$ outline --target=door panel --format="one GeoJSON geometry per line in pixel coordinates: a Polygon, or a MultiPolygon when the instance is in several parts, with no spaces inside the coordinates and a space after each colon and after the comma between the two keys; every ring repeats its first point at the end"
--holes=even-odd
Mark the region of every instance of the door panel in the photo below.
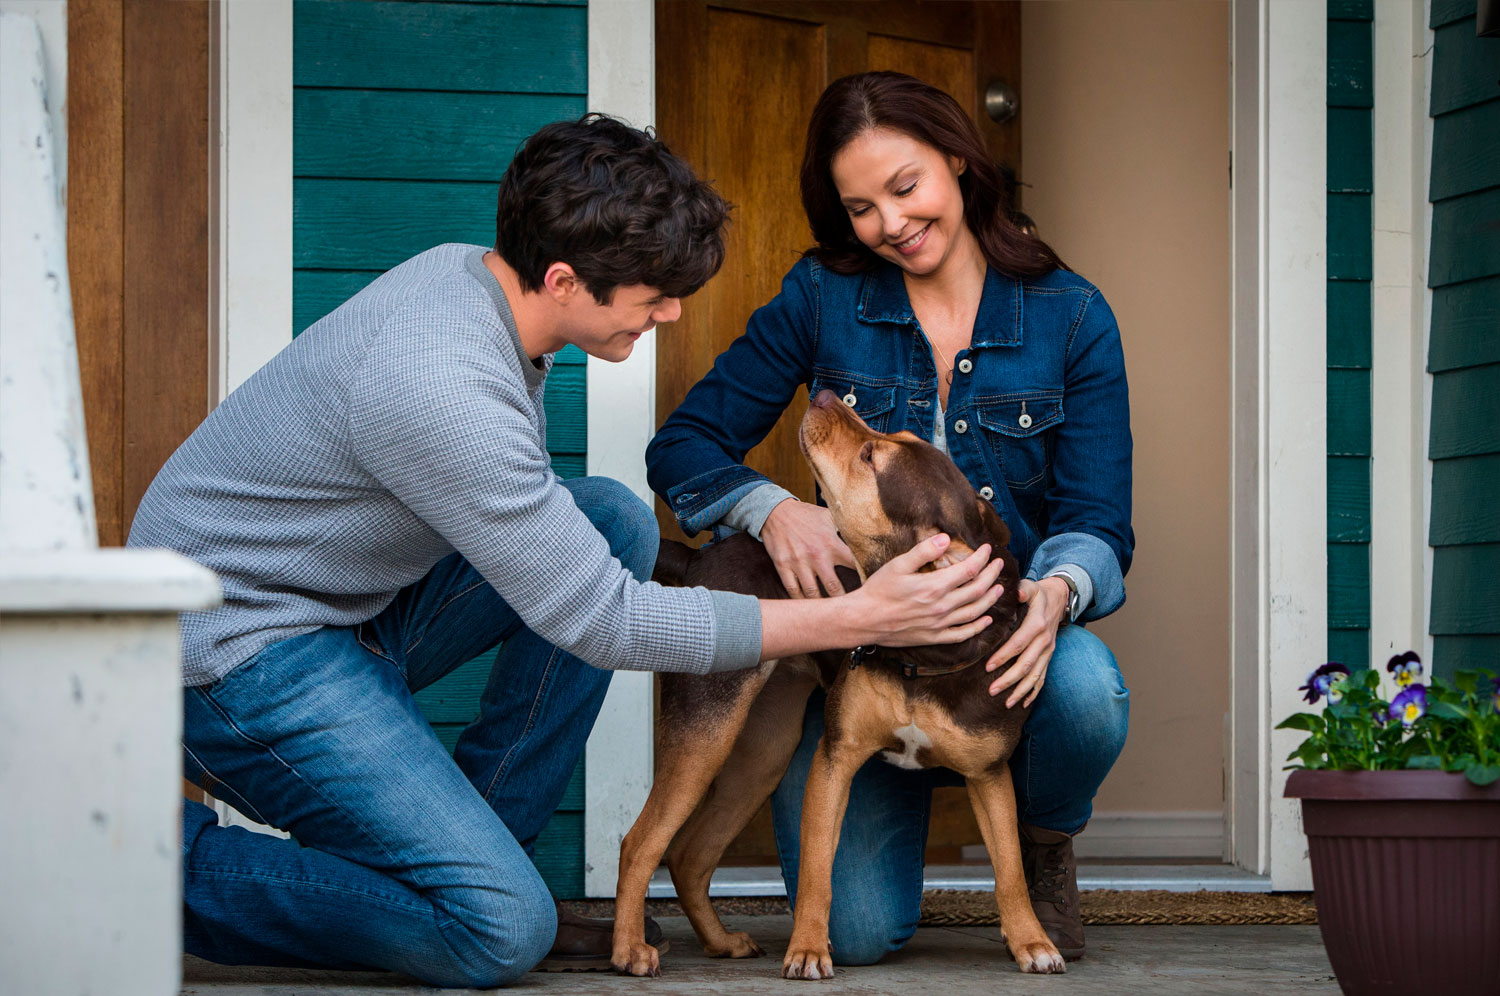
{"type": "Polygon", "coordinates": [[[868,61],[870,70],[894,70],[914,76],[942,89],[954,97],[972,117],[975,107],[974,55],[971,50],[881,35],[871,35],[868,44],[868,61]]]}
{"type": "MultiPolygon", "coordinates": [[[[658,421],[665,419],[745,326],[751,312],[776,294],[781,278],[811,241],[797,181],[807,122],[818,96],[831,79],[870,69],[892,69],[912,74],[950,92],[974,117],[992,155],[1020,168],[1020,121],[997,125],[982,114],[982,92],[992,79],[1003,78],[1020,91],[1019,6],[1013,2],[922,2],[918,0],[827,0],[813,3],[776,0],[657,0],[657,119],[660,136],[735,206],[727,233],[725,266],[704,289],[685,302],[681,320],[659,331],[656,392],[658,421]]],[[[745,461],[807,501],[813,497],[813,481],[796,445],[796,427],[808,403],[800,391],[781,421],[745,461]]],[[[959,846],[981,841],[963,790],[940,790],[934,800],[929,859],[956,860],[959,846]]],[[[768,810],[763,809],[726,853],[726,863],[775,863],[768,810]]],[[[670,511],[656,502],[663,535],[682,537],[670,511]]]]}

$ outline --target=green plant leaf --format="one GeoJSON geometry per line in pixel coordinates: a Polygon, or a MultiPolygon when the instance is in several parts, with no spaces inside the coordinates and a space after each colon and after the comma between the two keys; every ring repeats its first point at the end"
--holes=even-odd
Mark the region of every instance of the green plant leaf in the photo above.
{"type": "Polygon", "coordinates": [[[1407,758],[1406,765],[1407,769],[1441,770],[1442,766],[1441,758],[1435,755],[1428,754],[1426,755],[1415,755],[1407,758]]]}
{"type": "Polygon", "coordinates": [[[1325,724],[1321,716],[1309,713],[1298,713],[1290,716],[1277,725],[1275,729],[1294,729],[1312,732],[1320,732],[1325,724]]]}
{"type": "Polygon", "coordinates": [[[1481,787],[1489,785],[1500,779],[1500,765],[1483,765],[1476,762],[1470,765],[1463,771],[1470,782],[1481,787]]]}
{"type": "Polygon", "coordinates": [[[1467,709],[1448,701],[1440,701],[1429,704],[1427,712],[1431,715],[1446,719],[1467,720],[1471,714],[1467,709]]]}

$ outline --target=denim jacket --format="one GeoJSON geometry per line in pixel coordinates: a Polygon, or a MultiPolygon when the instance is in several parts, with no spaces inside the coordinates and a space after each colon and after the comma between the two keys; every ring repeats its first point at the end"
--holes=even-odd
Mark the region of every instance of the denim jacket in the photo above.
{"type": "MultiPolygon", "coordinates": [[[[1041,578],[1062,565],[1077,565],[1089,574],[1094,596],[1080,618],[1101,618],[1120,606],[1134,542],[1131,520],[1132,443],[1123,355],[1116,320],[1099,291],[1074,273],[1060,270],[1035,280],[1016,280],[987,272],[970,347],[956,354],[944,425],[950,455],[981,495],[990,500],[1011,531],[1011,550],[1028,578],[1041,578]]],[[[734,505],[768,479],[742,464],[745,454],[765,437],[799,389],[832,390],[878,432],[911,431],[930,441],[938,407],[937,372],[898,267],[884,263],[862,274],[840,275],[805,257],[784,277],[780,294],[753,313],[746,331],[721,356],[660,429],[647,449],[648,479],[690,536],[717,523],[734,505]]]]}

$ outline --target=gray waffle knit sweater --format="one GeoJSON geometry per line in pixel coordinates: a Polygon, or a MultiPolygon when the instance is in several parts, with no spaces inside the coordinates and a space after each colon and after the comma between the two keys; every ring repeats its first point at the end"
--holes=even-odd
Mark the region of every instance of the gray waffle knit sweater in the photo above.
{"type": "Polygon", "coordinates": [[[128,545],[173,548],[218,573],[226,596],[222,608],[183,616],[184,683],[210,684],[273,642],[330,625],[353,625],[376,615],[443,557],[458,550],[540,636],[600,668],[697,672],[750,666],[760,656],[759,604],[747,596],[642,583],[626,572],[553,474],[545,446],[543,384],[551,356],[540,369],[525,356],[501,287],[482,262],[483,247],[450,244],[434,248],[394,268],[307,331],[226,399],[173,455],[148,489],[134,521],[128,545]]]}

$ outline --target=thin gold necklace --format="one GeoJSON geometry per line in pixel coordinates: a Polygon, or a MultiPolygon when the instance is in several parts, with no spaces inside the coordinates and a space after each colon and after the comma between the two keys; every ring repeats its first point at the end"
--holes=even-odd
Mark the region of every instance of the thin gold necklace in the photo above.
{"type": "MultiPolygon", "coordinates": [[[[946,370],[946,375],[945,382],[952,385],[953,372],[952,365],[938,346],[935,339],[929,339],[930,344],[946,370]]],[[[943,371],[939,370],[940,376],[943,371]]]]}

